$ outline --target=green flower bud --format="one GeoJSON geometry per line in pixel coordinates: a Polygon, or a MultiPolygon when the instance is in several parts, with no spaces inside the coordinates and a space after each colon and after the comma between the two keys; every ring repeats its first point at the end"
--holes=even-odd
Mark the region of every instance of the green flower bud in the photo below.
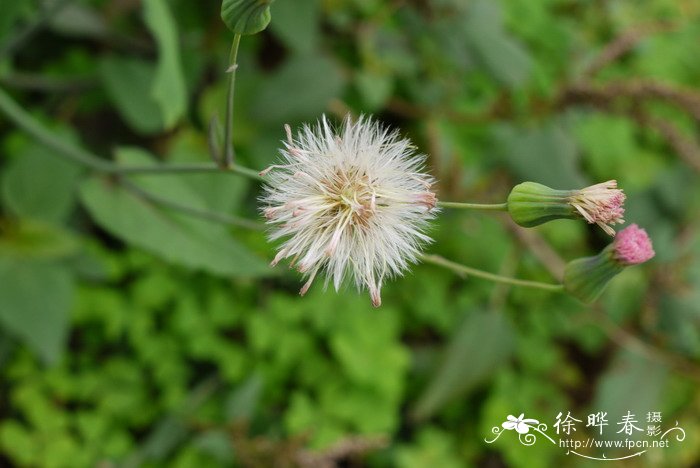
{"type": "Polygon", "coordinates": [[[571,261],[565,266],[564,281],[564,287],[566,291],[583,302],[589,303],[598,298],[609,281],[626,267],[643,263],[653,258],[655,254],[652,243],[644,229],[639,228],[635,223],[620,232],[612,243],[607,246],[596,256],[582,258],[571,261]]]}
{"type": "Polygon", "coordinates": [[[568,263],[565,268],[564,279],[564,288],[570,294],[585,303],[590,303],[596,300],[600,295],[609,281],[624,269],[624,266],[614,260],[612,243],[602,251],[598,255],[576,259],[568,263]]]}
{"type": "Polygon", "coordinates": [[[623,205],[625,198],[623,191],[617,188],[616,180],[611,180],[578,190],[556,190],[541,184],[530,182],[521,183],[513,188],[507,200],[508,211],[514,221],[518,224],[525,227],[532,227],[556,219],[583,219],[591,224],[596,223],[609,235],[614,236],[615,232],[611,225],[623,223],[624,210],[623,205]]]}
{"type": "Polygon", "coordinates": [[[533,227],[555,219],[577,219],[577,212],[569,202],[571,191],[555,190],[536,182],[524,182],[513,188],[507,199],[508,211],[514,221],[519,225],[525,227],[533,227]]]}

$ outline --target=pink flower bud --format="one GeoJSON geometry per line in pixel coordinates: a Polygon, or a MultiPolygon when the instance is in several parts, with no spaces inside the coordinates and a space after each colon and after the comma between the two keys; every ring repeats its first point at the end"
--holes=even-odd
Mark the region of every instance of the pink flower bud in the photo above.
{"type": "Polygon", "coordinates": [[[651,240],[643,228],[639,228],[636,224],[632,224],[617,234],[614,244],[614,255],[617,260],[626,266],[644,263],[654,257],[655,253],[653,249],[651,240]]]}

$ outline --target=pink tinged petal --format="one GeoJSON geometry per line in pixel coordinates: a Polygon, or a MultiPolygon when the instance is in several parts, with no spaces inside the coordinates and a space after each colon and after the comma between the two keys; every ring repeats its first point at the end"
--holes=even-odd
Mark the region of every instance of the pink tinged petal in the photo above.
{"type": "Polygon", "coordinates": [[[653,249],[652,243],[646,231],[634,223],[618,233],[614,243],[614,248],[615,258],[624,265],[629,266],[643,263],[654,257],[655,253],[653,249]]]}
{"type": "Polygon", "coordinates": [[[377,308],[381,306],[381,302],[380,289],[373,285],[371,285],[369,289],[370,289],[370,293],[372,304],[375,308],[377,308]]]}
{"type": "Polygon", "coordinates": [[[284,128],[289,146],[293,148],[294,143],[291,128],[289,124],[284,124],[284,128]]]}
{"type": "Polygon", "coordinates": [[[270,264],[271,268],[277,265],[283,258],[285,258],[287,252],[286,249],[282,249],[284,250],[279,251],[274,258],[270,264]]]}
{"type": "Polygon", "coordinates": [[[266,176],[273,168],[278,167],[274,165],[272,165],[263,170],[258,173],[259,176],[262,177],[266,176]]]}
{"type": "Polygon", "coordinates": [[[307,281],[300,290],[299,294],[301,295],[299,296],[304,296],[308,291],[314,280],[318,270],[319,269],[315,269],[311,274],[310,278],[307,281]]]}
{"type": "Polygon", "coordinates": [[[623,221],[624,209],[623,205],[626,197],[623,191],[617,188],[617,180],[610,180],[577,191],[570,199],[570,203],[590,225],[594,223],[598,225],[609,235],[615,236],[615,232],[610,225],[625,223],[623,221]]]}

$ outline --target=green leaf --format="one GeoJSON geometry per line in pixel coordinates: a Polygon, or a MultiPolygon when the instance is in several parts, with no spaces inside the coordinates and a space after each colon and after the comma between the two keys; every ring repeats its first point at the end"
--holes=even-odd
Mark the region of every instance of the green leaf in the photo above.
{"type": "MultiPolygon", "coordinates": [[[[108,180],[95,178],[85,181],[81,188],[81,200],[96,222],[112,234],[131,244],[142,248],[169,261],[191,268],[205,270],[215,274],[251,277],[273,274],[271,270],[263,260],[251,253],[231,236],[225,227],[178,212],[160,207],[108,180]]],[[[203,200],[183,181],[182,176],[162,176],[133,178],[134,182],[146,191],[184,206],[202,210],[208,209],[203,200]]],[[[153,159],[147,154],[137,149],[123,149],[117,154],[120,161],[138,165],[153,164],[153,159]]]]}
{"type": "Polygon", "coordinates": [[[203,432],[192,441],[193,446],[210,455],[227,467],[234,461],[234,453],[230,434],[223,430],[210,429],[203,432]]]}
{"type": "Polygon", "coordinates": [[[49,23],[52,29],[62,35],[71,37],[99,39],[108,37],[110,33],[108,24],[100,13],[96,8],[87,5],[71,2],[65,5],[54,15],[50,18],[49,23]]]}
{"type": "Polygon", "coordinates": [[[503,125],[495,128],[494,137],[498,143],[499,152],[507,165],[520,181],[531,181],[538,182],[556,189],[572,189],[581,188],[587,184],[586,179],[582,176],[578,166],[578,157],[576,144],[563,125],[555,121],[547,123],[540,127],[530,128],[520,128],[508,125],[503,125]]]}
{"type": "Polygon", "coordinates": [[[62,259],[78,253],[80,245],[77,239],[70,233],[52,224],[31,220],[20,220],[19,222],[6,225],[0,238],[0,255],[10,255],[18,258],[29,259],[62,259]]]}
{"type": "Polygon", "coordinates": [[[273,8],[276,20],[272,24],[271,29],[289,48],[302,53],[310,53],[315,49],[319,41],[319,27],[320,6],[318,0],[295,0],[293,1],[283,1],[275,3],[273,8]]]}
{"type": "MultiPolygon", "coordinates": [[[[643,422],[648,411],[660,411],[659,405],[668,380],[668,367],[657,360],[651,360],[642,355],[621,349],[617,354],[611,366],[600,379],[596,391],[596,395],[592,407],[594,411],[600,410],[608,412],[611,426],[629,411],[637,416],[637,420],[643,422]]],[[[615,434],[620,427],[617,427],[611,434],[615,434]]]]}
{"type": "Polygon", "coordinates": [[[394,82],[392,76],[384,73],[377,73],[370,71],[359,71],[355,76],[354,84],[361,95],[365,105],[371,109],[381,109],[391,96],[394,90],[394,82]]]}
{"type": "Polygon", "coordinates": [[[232,392],[227,399],[225,405],[225,414],[227,422],[236,422],[245,421],[250,422],[254,415],[258,405],[264,385],[264,382],[260,375],[255,374],[250,377],[232,392]]]}
{"type": "Polygon", "coordinates": [[[271,19],[270,6],[274,0],[223,0],[222,4],[221,15],[222,19],[228,28],[235,33],[245,35],[258,33],[266,28],[271,19]]]}
{"type": "Polygon", "coordinates": [[[160,107],[166,130],[172,128],[185,113],[187,105],[187,93],[180,55],[177,26],[174,18],[165,0],[144,0],[143,4],[144,10],[144,19],[148,27],[156,39],[159,55],[155,78],[152,84],[151,91],[153,97],[160,107]]]}
{"type": "Polygon", "coordinates": [[[317,118],[326,108],[329,102],[341,93],[344,83],[344,78],[337,66],[333,61],[318,55],[293,57],[280,69],[263,84],[252,107],[254,116],[261,121],[269,123],[280,123],[292,120],[312,118],[317,118]]]}
{"type": "Polygon", "coordinates": [[[31,3],[29,0],[16,0],[11,2],[4,2],[2,10],[2,15],[0,15],[0,43],[4,44],[6,39],[10,34],[14,28],[16,21],[23,16],[30,9],[31,3]]]}
{"type": "MultiPolygon", "coordinates": [[[[251,185],[248,179],[241,177],[224,177],[218,173],[203,173],[201,174],[189,174],[183,180],[206,204],[209,209],[228,214],[234,214],[240,207],[251,185]]],[[[173,137],[171,146],[167,154],[168,161],[175,163],[189,164],[194,163],[207,163],[211,161],[206,140],[201,134],[191,130],[183,130],[173,137]]]]}
{"type": "Polygon", "coordinates": [[[494,313],[472,312],[467,318],[450,342],[445,353],[444,359],[433,379],[416,403],[413,413],[414,417],[420,420],[428,418],[451,400],[465,395],[476,385],[482,382],[496,371],[500,365],[508,360],[512,352],[513,330],[502,314],[494,313]]]}
{"type": "Polygon", "coordinates": [[[494,78],[510,88],[517,88],[523,86],[530,76],[532,67],[532,59],[522,45],[517,42],[503,29],[501,13],[498,2],[487,0],[478,0],[472,4],[465,31],[469,40],[468,44],[474,53],[494,78]]]}
{"type": "Polygon", "coordinates": [[[102,59],[99,64],[100,77],[108,95],[127,124],[135,130],[143,134],[152,134],[160,132],[163,128],[164,123],[159,105],[151,93],[151,86],[154,80],[155,73],[155,67],[149,62],[133,58],[124,58],[113,56],[107,56],[102,59]]]}
{"type": "Polygon", "coordinates": [[[22,340],[46,362],[53,363],[60,358],[67,334],[69,323],[69,311],[73,294],[73,284],[72,277],[66,269],[58,265],[46,262],[26,261],[8,256],[0,256],[0,322],[4,328],[22,340]]]}
{"type": "Polygon", "coordinates": [[[75,198],[75,186],[81,170],[79,166],[64,161],[51,153],[50,149],[32,142],[20,150],[7,166],[2,175],[2,199],[6,207],[19,216],[28,217],[55,222],[64,220],[70,213],[74,206],[75,198]]]}

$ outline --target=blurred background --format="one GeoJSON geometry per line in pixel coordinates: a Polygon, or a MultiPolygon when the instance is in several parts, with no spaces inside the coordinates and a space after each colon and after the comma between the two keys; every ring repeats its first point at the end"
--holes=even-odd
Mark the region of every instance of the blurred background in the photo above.
{"type": "MultiPolygon", "coordinates": [[[[365,112],[400,130],[426,154],[442,200],[501,203],[513,185],[527,179],[567,190],[615,178],[628,195],[626,219],[648,229],[658,255],[649,263],[620,273],[597,303],[589,308],[562,294],[497,285],[423,264],[384,287],[382,308],[372,309],[368,296],[350,288],[338,294],[315,285],[306,298],[297,296],[302,280],[296,272],[266,266],[273,256],[257,213],[258,184],[233,173],[116,176],[103,168],[66,161],[64,152],[17,129],[17,122],[45,128],[54,140],[109,160],[132,165],[210,163],[207,133],[213,115],[223,122],[229,49],[233,36],[220,19],[221,2],[173,0],[2,0],[0,18],[0,465],[36,467],[234,466],[271,467],[534,467],[595,465],[541,438],[532,446],[521,445],[514,430],[487,444],[507,415],[535,418],[552,428],[559,411],[582,420],[570,438],[583,440],[596,433],[585,427],[588,413],[608,412],[610,440],[617,436],[619,418],[630,410],[646,432],[648,412],[661,412],[663,428],[683,426],[687,438],[622,462],[620,466],[697,466],[700,461],[700,221],[700,140],[700,2],[693,0],[276,0],[272,5],[272,22],[265,32],[241,39],[233,136],[239,162],[258,171],[275,161],[284,126],[365,112]],[[190,217],[181,207],[218,215],[190,217]]],[[[598,227],[563,219],[529,230],[516,227],[502,214],[444,212],[435,224],[430,252],[491,272],[548,282],[559,280],[565,261],[597,252],[610,241],[598,227]]],[[[585,450],[587,456],[626,456],[631,450],[585,450]]]]}

